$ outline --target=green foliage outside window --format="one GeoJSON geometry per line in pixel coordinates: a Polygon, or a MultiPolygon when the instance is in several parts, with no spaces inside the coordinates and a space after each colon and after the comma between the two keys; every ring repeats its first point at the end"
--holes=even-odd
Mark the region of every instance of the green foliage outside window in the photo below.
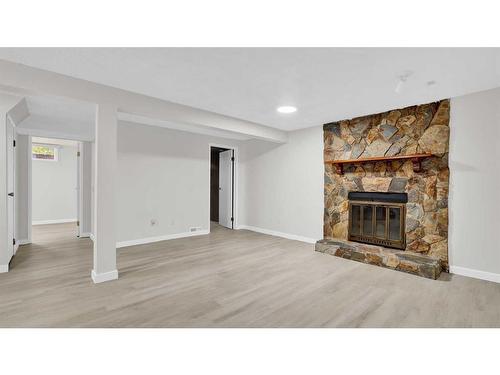
{"type": "Polygon", "coordinates": [[[32,154],[34,159],[39,159],[54,160],[55,158],[55,151],[54,147],[47,146],[43,145],[33,145],[32,148],[32,154]]]}

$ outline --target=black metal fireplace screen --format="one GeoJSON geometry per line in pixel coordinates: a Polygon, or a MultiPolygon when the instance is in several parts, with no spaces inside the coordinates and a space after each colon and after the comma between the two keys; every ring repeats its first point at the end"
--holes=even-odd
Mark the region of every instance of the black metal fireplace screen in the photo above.
{"type": "Polygon", "coordinates": [[[379,245],[401,249],[406,249],[405,230],[406,204],[408,200],[406,193],[390,193],[350,192],[348,196],[349,200],[349,219],[348,236],[349,240],[354,241],[379,245]]]}

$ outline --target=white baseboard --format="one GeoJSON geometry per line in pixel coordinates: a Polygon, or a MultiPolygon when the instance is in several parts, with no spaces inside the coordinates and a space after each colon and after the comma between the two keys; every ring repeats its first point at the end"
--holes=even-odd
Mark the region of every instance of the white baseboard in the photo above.
{"type": "Polygon", "coordinates": [[[9,267],[8,263],[7,265],[0,264],[0,273],[5,273],[9,271],[9,267]]]}
{"type": "Polygon", "coordinates": [[[21,239],[23,240],[18,240],[16,241],[16,245],[14,247],[14,255],[16,254],[19,248],[19,246],[26,245],[31,243],[31,241],[27,239],[21,239]]]}
{"type": "Polygon", "coordinates": [[[95,238],[93,234],[94,233],[90,233],[89,238],[94,242],[95,242],[95,238]]]}
{"type": "Polygon", "coordinates": [[[48,220],[34,221],[33,220],[32,225],[40,225],[55,224],[68,223],[77,222],[77,219],[58,219],[54,220],[48,220]]]}
{"type": "Polygon", "coordinates": [[[92,269],[91,276],[91,277],[94,283],[100,283],[104,282],[118,279],[118,271],[116,270],[98,274],[93,270],[92,269]]]}
{"type": "Polygon", "coordinates": [[[450,273],[473,278],[489,281],[500,283],[500,274],[488,272],[486,271],[476,270],[458,266],[450,266],[450,273]]]}
{"type": "Polygon", "coordinates": [[[280,237],[292,240],[294,240],[313,244],[317,242],[317,239],[296,235],[280,232],[266,229],[252,226],[243,225],[239,225],[236,229],[243,229],[252,231],[264,234],[280,237]]]}
{"type": "Polygon", "coordinates": [[[116,247],[120,248],[139,245],[146,244],[163,241],[175,239],[209,234],[209,230],[200,230],[202,231],[177,233],[173,234],[154,237],[151,237],[134,240],[125,241],[117,242],[116,247]]]}
{"type": "Polygon", "coordinates": [[[89,238],[93,237],[91,233],[80,233],[79,237],[82,238],[89,238]]]}

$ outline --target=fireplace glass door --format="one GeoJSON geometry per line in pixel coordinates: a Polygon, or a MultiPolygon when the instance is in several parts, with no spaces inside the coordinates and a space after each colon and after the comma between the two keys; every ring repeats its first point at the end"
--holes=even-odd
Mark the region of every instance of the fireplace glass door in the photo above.
{"type": "Polygon", "coordinates": [[[406,247],[405,238],[405,203],[391,203],[371,201],[349,201],[349,240],[403,249],[406,247]]]}

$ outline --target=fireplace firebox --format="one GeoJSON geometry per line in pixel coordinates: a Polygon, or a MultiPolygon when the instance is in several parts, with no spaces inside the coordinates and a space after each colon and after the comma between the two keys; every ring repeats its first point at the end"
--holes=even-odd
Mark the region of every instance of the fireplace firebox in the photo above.
{"type": "Polygon", "coordinates": [[[349,202],[349,212],[348,235],[348,240],[395,248],[404,250],[406,248],[405,231],[406,204],[408,200],[407,193],[361,192],[349,192],[348,196],[349,202]]]}

